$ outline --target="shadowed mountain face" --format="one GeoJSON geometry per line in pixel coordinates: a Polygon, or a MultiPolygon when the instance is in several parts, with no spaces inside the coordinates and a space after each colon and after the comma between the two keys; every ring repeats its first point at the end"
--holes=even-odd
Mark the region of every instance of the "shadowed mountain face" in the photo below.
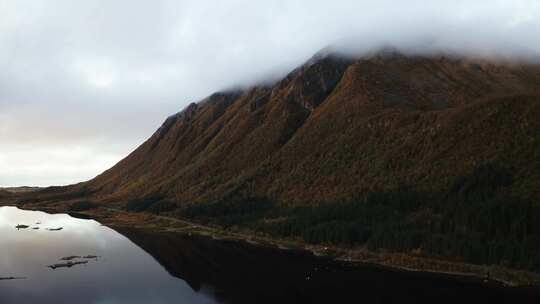
{"type": "Polygon", "coordinates": [[[513,184],[503,190],[514,196],[530,198],[540,196],[540,91],[540,67],[532,65],[499,63],[441,56],[406,56],[394,50],[386,50],[357,59],[346,59],[330,54],[319,54],[272,86],[255,87],[246,91],[232,91],[217,93],[198,103],[192,103],[181,112],[168,118],[155,134],[125,159],[93,180],[70,188],[69,192],[92,193],[92,198],[105,202],[117,202],[129,199],[154,196],[165,197],[180,206],[230,197],[267,197],[280,202],[300,204],[338,200],[375,190],[389,190],[405,184],[427,191],[439,191],[452,185],[458,177],[467,175],[486,163],[510,170],[513,176],[513,184]]]}

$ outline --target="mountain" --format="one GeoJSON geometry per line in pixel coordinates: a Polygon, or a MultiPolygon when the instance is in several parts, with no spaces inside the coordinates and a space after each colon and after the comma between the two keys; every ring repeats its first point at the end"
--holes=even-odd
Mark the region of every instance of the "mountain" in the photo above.
{"type": "Polygon", "coordinates": [[[394,50],[385,50],[359,59],[345,59],[333,54],[317,55],[274,85],[255,87],[246,91],[232,91],[216,93],[168,118],[155,134],[125,159],[93,180],[83,184],[80,188],[98,195],[99,199],[111,202],[131,198],[162,195],[182,205],[218,199],[233,194],[271,198],[283,202],[311,203],[339,199],[371,190],[391,189],[405,183],[428,191],[447,188],[456,178],[470,173],[483,164],[488,163],[511,169],[515,178],[513,186],[507,190],[517,195],[538,197],[540,193],[540,176],[538,152],[540,69],[536,66],[502,64],[441,56],[437,57],[406,56],[394,50]]]}
{"type": "Polygon", "coordinates": [[[468,58],[446,55],[411,55],[389,48],[357,58],[344,57],[331,52],[321,52],[274,84],[247,89],[218,92],[168,118],[150,138],[123,160],[92,180],[68,187],[50,188],[39,192],[39,200],[52,201],[88,200],[133,211],[148,211],[189,218],[226,227],[239,226],[274,236],[302,238],[306,242],[368,247],[371,251],[381,249],[482,264],[497,264],[540,271],[540,225],[534,219],[540,215],[540,67],[536,64],[468,58]]]}

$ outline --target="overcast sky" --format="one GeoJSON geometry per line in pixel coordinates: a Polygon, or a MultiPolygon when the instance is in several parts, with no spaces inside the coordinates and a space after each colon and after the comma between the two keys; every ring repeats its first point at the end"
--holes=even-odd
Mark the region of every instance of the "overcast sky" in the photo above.
{"type": "Polygon", "coordinates": [[[538,54],[540,50],[540,0],[415,1],[303,0],[158,1],[112,0],[75,1],[69,0],[0,0],[0,186],[69,184],[90,179],[123,158],[153,133],[167,116],[180,110],[189,103],[220,89],[238,85],[248,85],[284,74],[330,43],[345,41],[349,51],[369,48],[381,43],[412,47],[448,48],[466,53],[495,53],[511,56],[538,54]]]}

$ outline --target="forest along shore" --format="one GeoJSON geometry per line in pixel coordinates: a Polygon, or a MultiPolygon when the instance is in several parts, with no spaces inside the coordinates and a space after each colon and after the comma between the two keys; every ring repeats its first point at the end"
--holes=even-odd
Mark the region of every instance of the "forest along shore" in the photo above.
{"type": "MultiPolygon", "coordinates": [[[[354,247],[348,248],[330,245],[316,245],[308,244],[299,239],[271,237],[257,232],[239,228],[226,230],[221,227],[196,223],[177,218],[146,213],[138,213],[103,207],[77,212],[71,212],[66,208],[66,204],[59,204],[44,206],[30,204],[16,205],[22,209],[41,211],[49,213],[67,213],[75,217],[95,220],[113,229],[129,228],[155,232],[171,232],[191,235],[191,234],[210,237],[217,240],[232,240],[246,242],[256,246],[270,246],[286,250],[307,250],[318,256],[324,256],[351,263],[370,264],[406,271],[415,271],[436,273],[478,280],[488,284],[496,283],[506,286],[533,286],[540,288],[540,274],[498,266],[475,265],[423,257],[419,254],[394,253],[382,251],[371,251],[364,247],[354,247]]],[[[0,206],[14,205],[0,202],[0,206]]]]}

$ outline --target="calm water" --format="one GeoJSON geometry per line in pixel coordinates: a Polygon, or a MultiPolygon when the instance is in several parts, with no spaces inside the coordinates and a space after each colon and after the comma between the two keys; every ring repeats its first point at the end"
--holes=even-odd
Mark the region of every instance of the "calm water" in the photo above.
{"type": "Polygon", "coordinates": [[[202,292],[196,292],[183,281],[170,275],[166,270],[147,253],[139,248],[125,237],[93,220],[85,220],[73,218],[67,215],[51,215],[41,212],[25,211],[11,207],[1,207],[0,212],[0,277],[27,277],[20,280],[0,280],[0,303],[173,303],[173,299],[178,303],[210,303],[215,302],[202,292]],[[88,259],[88,263],[67,268],[50,269],[48,265],[66,262],[60,261],[61,257],[97,255],[97,259],[88,259]],[[15,229],[18,224],[31,225],[26,229],[15,229]],[[45,229],[63,227],[61,231],[49,231],[45,229]],[[39,230],[31,229],[38,226],[39,230]]]}
{"type": "Polygon", "coordinates": [[[40,212],[23,211],[12,207],[1,207],[0,212],[0,277],[26,277],[19,280],[0,280],[0,303],[214,303],[451,303],[468,302],[489,303],[540,303],[540,291],[536,288],[506,288],[494,283],[486,283],[476,280],[421,273],[401,272],[370,266],[354,266],[315,257],[304,251],[282,251],[270,248],[256,247],[233,241],[216,241],[206,238],[166,233],[155,233],[125,228],[117,232],[91,220],[76,219],[67,215],[51,215],[40,212]],[[99,255],[97,259],[76,258],[72,261],[87,261],[89,263],[53,269],[46,266],[65,262],[61,257],[99,255]],[[25,229],[15,229],[18,224],[30,225],[25,229]],[[46,229],[63,227],[57,232],[46,229]]]}

